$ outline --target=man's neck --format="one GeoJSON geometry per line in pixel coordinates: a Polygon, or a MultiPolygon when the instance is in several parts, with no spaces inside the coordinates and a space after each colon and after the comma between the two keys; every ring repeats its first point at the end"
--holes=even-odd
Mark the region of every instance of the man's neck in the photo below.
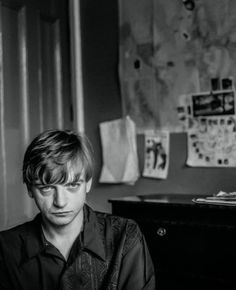
{"type": "Polygon", "coordinates": [[[61,253],[65,258],[66,259],[68,258],[70,250],[76,238],[77,238],[81,231],[83,226],[83,210],[80,211],[80,212],[73,221],[69,224],[61,226],[56,226],[51,224],[44,220],[43,221],[42,227],[44,235],[47,241],[54,245],[61,253]]]}

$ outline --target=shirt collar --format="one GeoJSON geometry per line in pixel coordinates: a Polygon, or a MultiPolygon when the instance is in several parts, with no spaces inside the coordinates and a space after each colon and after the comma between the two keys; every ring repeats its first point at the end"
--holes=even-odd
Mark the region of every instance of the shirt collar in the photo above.
{"type": "Polygon", "coordinates": [[[25,254],[23,258],[25,260],[21,262],[23,262],[35,256],[40,252],[44,250],[46,245],[45,240],[43,237],[41,226],[41,214],[38,214],[34,219],[34,220],[26,224],[26,231],[24,231],[21,235],[24,245],[25,254]]]}
{"type": "MultiPolygon", "coordinates": [[[[88,205],[84,204],[84,226],[82,234],[82,244],[83,248],[93,253],[105,261],[106,256],[105,253],[105,247],[97,219],[96,215],[92,209],[88,205]]],[[[41,214],[38,214],[33,221],[27,224],[26,232],[22,233],[22,238],[25,245],[25,259],[27,260],[37,255],[45,249],[46,245],[46,241],[42,234],[41,223],[42,219],[41,218],[41,214]]]]}
{"type": "Polygon", "coordinates": [[[106,257],[105,252],[105,247],[102,236],[101,230],[95,213],[89,206],[85,204],[84,209],[84,229],[82,239],[84,248],[92,252],[101,258],[105,261],[106,257]]]}

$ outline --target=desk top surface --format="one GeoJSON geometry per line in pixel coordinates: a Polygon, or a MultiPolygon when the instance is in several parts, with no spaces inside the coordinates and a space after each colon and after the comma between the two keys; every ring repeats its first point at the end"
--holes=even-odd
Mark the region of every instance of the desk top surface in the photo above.
{"type": "Polygon", "coordinates": [[[126,197],[113,198],[108,201],[112,203],[112,204],[117,203],[126,203],[147,204],[156,204],[171,205],[192,206],[201,205],[205,206],[216,207],[215,206],[224,208],[226,207],[231,208],[235,210],[236,208],[236,199],[230,200],[215,199],[215,198],[209,200],[209,196],[204,195],[184,194],[149,194],[147,195],[125,196],[126,197]]]}
{"type": "Polygon", "coordinates": [[[193,198],[204,197],[206,196],[204,195],[184,194],[149,194],[147,195],[142,195],[128,196],[115,198],[109,199],[109,202],[113,203],[114,202],[136,202],[141,203],[139,202],[146,203],[152,203],[181,204],[194,204],[193,199],[193,198]]]}

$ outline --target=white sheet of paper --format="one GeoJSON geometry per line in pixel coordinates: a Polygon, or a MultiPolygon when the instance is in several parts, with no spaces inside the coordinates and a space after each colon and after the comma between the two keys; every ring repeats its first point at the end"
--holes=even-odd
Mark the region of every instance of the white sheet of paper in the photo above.
{"type": "Polygon", "coordinates": [[[104,122],[100,124],[100,131],[102,147],[103,157],[103,165],[100,177],[99,182],[104,183],[123,183],[134,184],[140,175],[139,171],[137,150],[136,137],[136,128],[135,124],[129,117],[125,117],[125,118],[104,122]]]}

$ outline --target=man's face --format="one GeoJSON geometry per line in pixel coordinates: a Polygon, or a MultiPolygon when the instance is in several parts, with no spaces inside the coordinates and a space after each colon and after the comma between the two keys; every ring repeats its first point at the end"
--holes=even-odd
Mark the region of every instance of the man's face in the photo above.
{"type": "Polygon", "coordinates": [[[72,222],[83,218],[83,213],[82,209],[84,205],[86,198],[86,193],[90,191],[92,180],[90,179],[87,183],[86,181],[83,172],[78,180],[74,181],[70,181],[63,184],[48,184],[46,185],[38,183],[31,187],[29,194],[33,197],[35,201],[37,206],[41,212],[45,223],[51,226],[65,226],[71,224],[72,222]]]}

